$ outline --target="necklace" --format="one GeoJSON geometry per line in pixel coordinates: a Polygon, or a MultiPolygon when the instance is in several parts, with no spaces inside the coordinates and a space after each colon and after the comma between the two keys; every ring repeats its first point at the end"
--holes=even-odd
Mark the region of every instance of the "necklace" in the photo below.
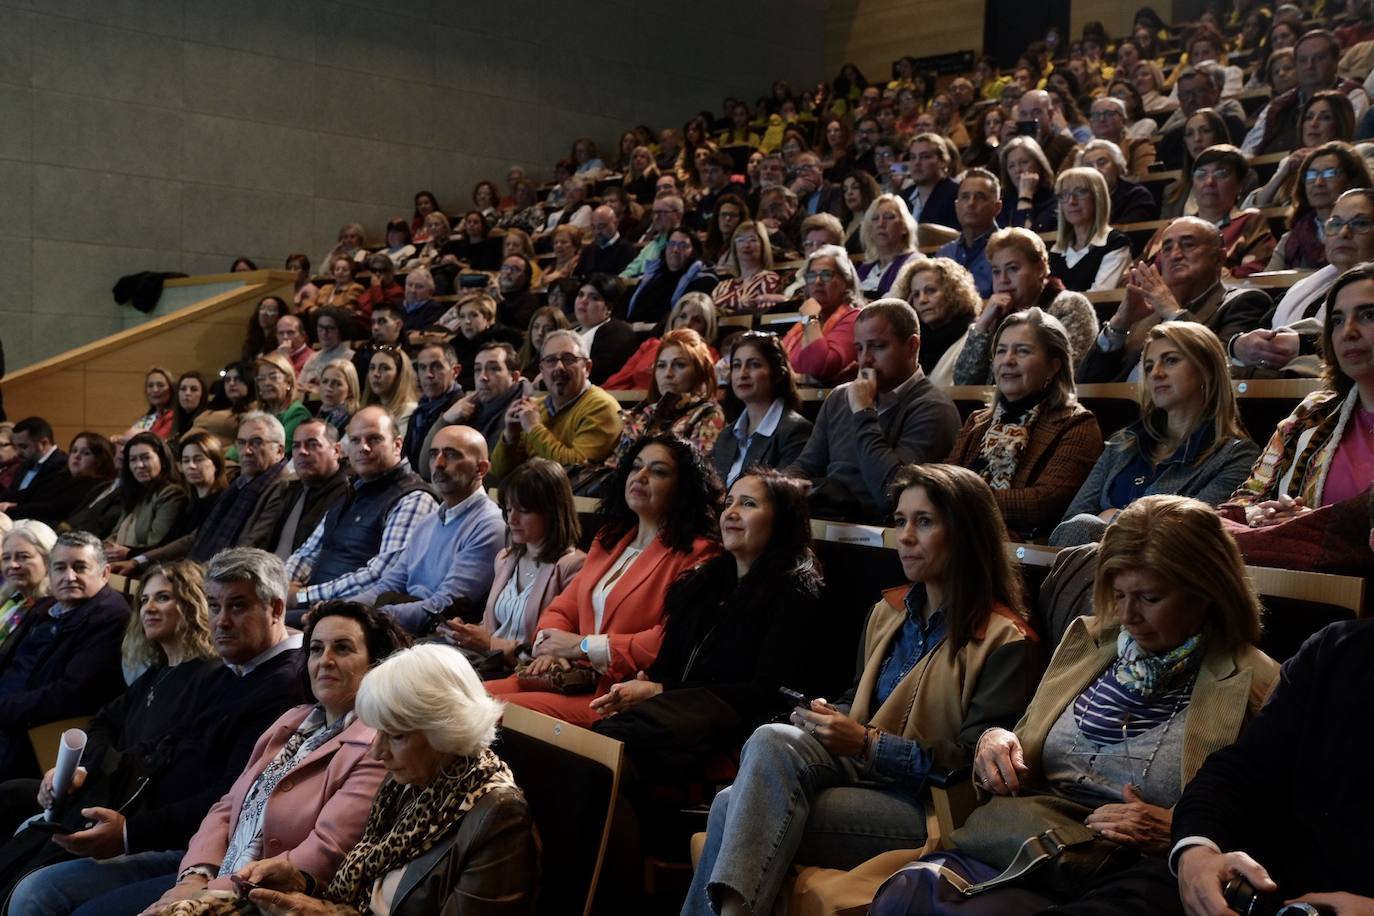
{"type": "MultiPolygon", "coordinates": [[[[1085,775],[1080,777],[1080,782],[1089,774],[1096,775],[1094,765],[1099,758],[1116,758],[1128,761],[1131,769],[1131,783],[1142,792],[1153,762],[1175,720],[1191,699],[1192,689],[1196,679],[1196,671],[1187,680],[1186,689],[1180,689],[1167,720],[1149,730],[1159,732],[1154,744],[1146,757],[1138,757],[1131,753],[1129,729],[1132,721],[1129,713],[1123,718],[1121,729],[1121,753],[1104,753],[1103,748],[1084,736],[1081,724],[1075,718],[1074,741],[1067,754],[1068,758],[1085,757],[1085,775]],[[1086,750],[1079,750],[1082,741],[1087,741],[1090,747],[1086,750]],[[1141,771],[1137,774],[1136,766],[1137,761],[1144,761],[1141,771]]],[[[1095,680],[1088,699],[1087,708],[1094,709],[1102,682],[1100,678],[1095,680]]]]}
{"type": "Polygon", "coordinates": [[[148,692],[145,703],[145,708],[150,708],[154,702],[156,689],[173,671],[175,666],[169,665],[160,672],[155,678],[148,692]]]}

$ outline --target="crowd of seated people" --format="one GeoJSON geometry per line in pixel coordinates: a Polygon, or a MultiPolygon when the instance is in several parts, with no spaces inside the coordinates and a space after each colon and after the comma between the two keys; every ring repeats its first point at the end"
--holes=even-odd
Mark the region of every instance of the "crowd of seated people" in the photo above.
{"type": "Polygon", "coordinates": [[[1247,4],[1172,30],[1145,8],[1131,34],[1113,40],[1094,22],[1075,43],[1053,30],[1005,73],[988,57],[971,74],[936,76],[908,57],[871,84],[856,67],[799,94],[780,81],[755,106],[734,97],[672,129],[629,128],[606,156],[580,137],[545,188],[516,166],[501,189],[484,179],[447,215],[432,191],[417,192],[413,212],[371,227],[349,222],[320,261],[288,255],[294,288],[255,303],[237,363],[145,371],[139,416],[66,439],[39,415],[0,428],[0,895],[14,914],[228,913],[236,888],[267,913],[534,913],[541,870],[532,814],[495,737],[503,705],[524,706],[623,742],[625,758],[601,912],[640,911],[639,834],[656,832],[663,796],[694,780],[717,788],[682,913],[762,914],[784,905],[794,864],[844,870],[904,850],[874,905],[883,913],[952,913],[969,883],[983,912],[1220,913],[1232,879],[1345,914],[1374,906],[1374,889],[1355,855],[1331,838],[1371,802],[1362,780],[1318,760],[1344,804],[1335,810],[1282,760],[1297,739],[1330,748],[1352,701],[1329,678],[1367,687],[1369,624],[1351,621],[1316,634],[1279,674],[1244,562],[1369,574],[1374,442],[1374,186],[1366,154],[1374,10],[1357,0],[1319,11],[1247,4]],[[89,719],[87,758],[64,799],[37,764],[28,729],[71,718],[89,719]],[[928,778],[971,765],[983,805],[953,837],[927,835],[928,778]],[[1046,830],[1099,861],[1088,879],[1008,877],[1022,843],[1046,830]],[[1286,418],[1249,428],[1232,379],[1306,379],[1286,418]],[[1038,608],[1007,549],[1024,541],[1060,550],[1038,608]],[[851,537],[903,576],[854,582],[842,539],[851,537]],[[1312,844],[1276,843],[1255,820],[1264,805],[1312,844]],[[1104,384],[1138,404],[1111,426],[1094,403],[1104,384]],[[825,676],[855,643],[860,654],[849,690],[825,676]],[[133,607],[108,577],[129,576],[133,607]],[[1048,587],[1073,570],[1078,591],[1048,587]]]}

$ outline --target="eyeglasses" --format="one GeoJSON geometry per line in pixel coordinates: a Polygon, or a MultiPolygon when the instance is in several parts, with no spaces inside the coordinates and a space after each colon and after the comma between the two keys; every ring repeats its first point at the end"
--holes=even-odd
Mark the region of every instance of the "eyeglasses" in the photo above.
{"type": "Polygon", "coordinates": [[[1195,182],[1202,183],[1206,181],[1210,178],[1218,182],[1226,181],[1234,177],[1234,173],[1231,169],[1222,167],[1222,168],[1209,169],[1205,168],[1198,168],[1193,171],[1192,176],[1195,182]]]}
{"type": "Polygon", "coordinates": [[[241,451],[250,448],[256,451],[263,448],[269,441],[259,437],[255,437],[248,440],[240,439],[236,439],[236,446],[241,451]]]}
{"type": "Polygon", "coordinates": [[[822,270],[808,271],[804,274],[804,278],[807,283],[822,282],[828,282],[841,275],[837,271],[826,269],[820,269],[822,270]]]}
{"type": "Polygon", "coordinates": [[[1106,121],[1115,118],[1122,117],[1121,112],[1113,108],[1104,110],[1090,112],[1090,119],[1094,121],[1106,121]]]}
{"type": "Polygon", "coordinates": [[[1072,201],[1080,201],[1087,200],[1091,195],[1091,190],[1087,188],[1067,188],[1057,194],[1058,200],[1062,203],[1066,203],[1072,201]]]}
{"type": "Polygon", "coordinates": [[[539,362],[542,369],[552,370],[561,364],[565,368],[571,368],[580,362],[585,358],[569,353],[558,356],[553,355],[542,357],[539,362]]]}
{"type": "Polygon", "coordinates": [[[690,242],[682,241],[673,241],[667,243],[665,247],[667,250],[682,251],[690,250],[692,246],[690,242]]]}
{"type": "Polygon", "coordinates": [[[1328,167],[1321,169],[1309,168],[1304,173],[1304,178],[1306,182],[1312,182],[1320,178],[1330,181],[1343,175],[1343,170],[1339,167],[1328,167]]]}
{"type": "Polygon", "coordinates": [[[1374,227],[1374,219],[1361,216],[1346,220],[1335,216],[1328,218],[1324,224],[1324,230],[1327,235],[1338,235],[1344,228],[1349,228],[1353,234],[1361,235],[1366,234],[1374,227]]]}

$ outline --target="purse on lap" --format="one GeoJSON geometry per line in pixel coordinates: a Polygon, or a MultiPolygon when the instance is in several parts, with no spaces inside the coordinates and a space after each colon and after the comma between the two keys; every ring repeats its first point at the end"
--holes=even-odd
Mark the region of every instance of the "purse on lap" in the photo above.
{"type": "Polygon", "coordinates": [[[555,665],[542,674],[528,675],[529,664],[521,664],[515,668],[515,675],[524,688],[570,695],[587,694],[593,692],[601,677],[591,666],[581,665],[574,665],[568,668],[555,665]]]}

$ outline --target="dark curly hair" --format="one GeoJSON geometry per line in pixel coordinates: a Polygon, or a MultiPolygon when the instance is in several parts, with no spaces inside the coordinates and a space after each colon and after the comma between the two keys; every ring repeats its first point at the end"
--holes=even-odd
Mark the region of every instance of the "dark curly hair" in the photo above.
{"type": "Polygon", "coordinates": [[[688,552],[696,538],[718,539],[717,518],[723,495],[722,486],[713,466],[688,442],[669,433],[660,433],[639,438],[620,461],[615,474],[607,486],[599,517],[600,527],[596,540],[604,548],[610,549],[639,524],[638,516],[627,504],[625,494],[627,482],[634,470],[637,457],[649,445],[661,445],[672,454],[676,464],[678,480],[671,506],[661,522],[658,538],[670,549],[679,552],[688,552]]]}
{"type": "MultiPolygon", "coordinates": [[[[311,639],[316,626],[325,618],[337,616],[353,620],[358,623],[364,635],[368,653],[369,667],[374,667],[394,652],[412,645],[414,639],[391,617],[381,613],[371,606],[359,602],[342,600],[330,600],[315,606],[311,611],[303,631],[303,645],[308,656],[311,639]]],[[[315,699],[309,680],[308,668],[302,669],[306,693],[311,699],[315,699]]]]}

